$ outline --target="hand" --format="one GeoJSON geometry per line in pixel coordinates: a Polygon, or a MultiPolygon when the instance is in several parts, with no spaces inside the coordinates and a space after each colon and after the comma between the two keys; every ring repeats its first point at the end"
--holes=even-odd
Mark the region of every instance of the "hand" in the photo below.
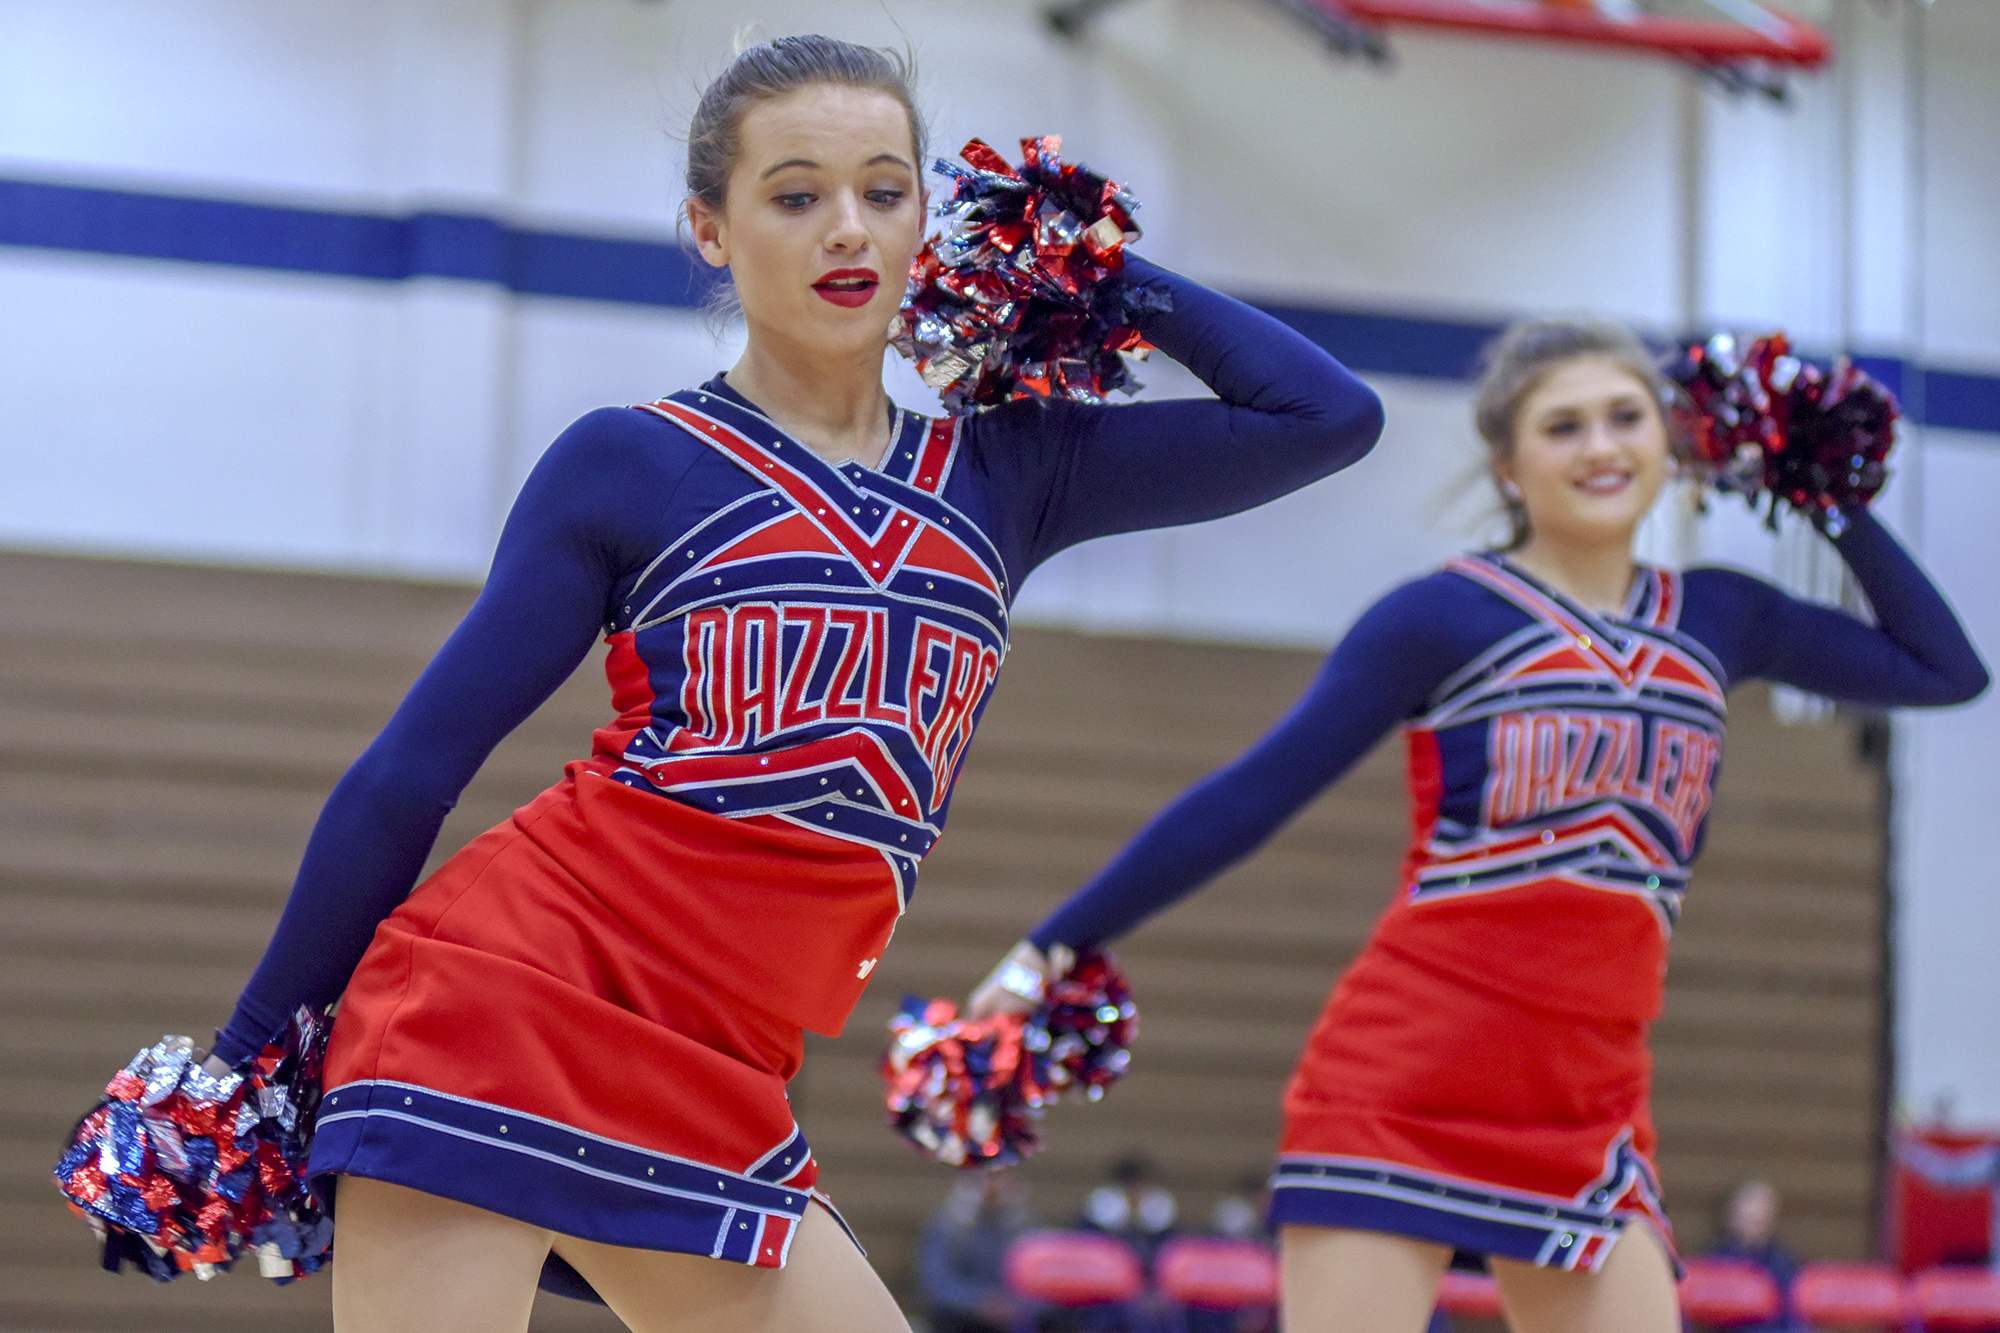
{"type": "Polygon", "coordinates": [[[1021,941],[973,992],[966,1006],[965,1017],[973,1022],[1004,1014],[1028,1014],[1040,1005],[1048,982],[1065,974],[1074,962],[1073,952],[1064,945],[1052,946],[1052,957],[1046,956],[1029,941],[1021,941]]]}
{"type": "Polygon", "coordinates": [[[232,1072],[231,1067],[213,1054],[209,1054],[201,1060],[200,1067],[204,1072],[219,1078],[228,1076],[232,1072]]]}

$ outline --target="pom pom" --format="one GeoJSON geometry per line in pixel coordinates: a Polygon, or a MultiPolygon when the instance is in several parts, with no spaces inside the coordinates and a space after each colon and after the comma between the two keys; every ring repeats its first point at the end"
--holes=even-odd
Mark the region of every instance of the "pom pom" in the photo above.
{"type": "Polygon", "coordinates": [[[1786,336],[1777,332],[1740,349],[1727,334],[1688,347],[1669,375],[1686,395],[1686,425],[1700,466],[1717,489],[1742,494],[1754,508],[1761,496],[1769,495],[1768,523],[1775,528],[1780,503],[1806,516],[1831,537],[1845,529],[1845,509],[1866,506],[1883,486],[1898,413],[1894,397],[1885,387],[1842,357],[1827,373],[1793,356],[1786,336]]]}
{"type": "Polygon", "coordinates": [[[1134,392],[1138,387],[1120,353],[1150,351],[1134,324],[1142,315],[1171,308],[1168,294],[1112,280],[1124,269],[1124,247],[1141,235],[1131,216],[1138,203],[1116,184],[1078,165],[1061,162],[1059,137],[1022,140],[1024,162],[1015,168],[977,138],[961,150],[966,167],[939,159],[934,169],[954,180],[953,194],[937,210],[950,223],[944,235],[927,242],[915,260],[891,344],[915,363],[926,384],[942,392],[945,409],[953,415],[1019,398],[1043,396],[1098,403],[1113,391],[1134,392]]]}
{"type": "Polygon", "coordinates": [[[1128,981],[1107,954],[1089,950],[1063,978],[1053,983],[1042,1006],[1027,1016],[1004,1015],[980,1022],[961,1021],[951,1000],[908,998],[889,1024],[893,1039],[881,1065],[892,1124],[920,1151],[947,1165],[993,1167],[1015,1164],[1039,1149],[1038,1122],[1046,1106],[1066,1093],[1095,1100],[1125,1072],[1138,1024],[1128,981]]]}
{"type": "Polygon", "coordinates": [[[255,1250],[261,1274],[283,1284],[319,1270],[330,1256],[332,1223],[306,1187],[307,1157],[322,1085],[323,1056],[331,1017],[301,1008],[286,1031],[237,1072],[217,1077],[200,1068],[190,1038],[169,1036],[142,1052],[108,1084],[103,1098],[72,1132],[54,1172],[59,1189],[102,1239],[103,1267],[116,1273],[128,1262],[161,1282],[189,1271],[204,1280],[230,1267],[245,1250],[255,1250]]]}

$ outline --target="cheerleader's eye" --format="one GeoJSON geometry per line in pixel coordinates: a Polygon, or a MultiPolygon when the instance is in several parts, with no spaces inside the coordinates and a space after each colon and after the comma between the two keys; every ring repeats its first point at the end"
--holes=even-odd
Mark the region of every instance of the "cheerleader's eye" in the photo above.
{"type": "Polygon", "coordinates": [[[789,211],[798,212],[810,206],[815,200],[816,196],[809,192],[800,191],[782,194],[774,197],[774,202],[789,211]]]}
{"type": "Polygon", "coordinates": [[[866,197],[873,203],[879,207],[888,208],[894,206],[907,196],[907,191],[899,189],[876,189],[868,192],[866,197]]]}

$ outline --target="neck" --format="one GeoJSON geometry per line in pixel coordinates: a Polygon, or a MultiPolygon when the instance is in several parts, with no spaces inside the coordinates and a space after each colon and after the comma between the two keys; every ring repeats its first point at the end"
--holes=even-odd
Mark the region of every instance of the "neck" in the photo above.
{"type": "Polygon", "coordinates": [[[1630,534],[1614,542],[1586,543],[1552,540],[1534,534],[1523,546],[1508,554],[1510,560],[1580,605],[1596,612],[1615,612],[1624,608],[1634,573],[1630,534]]]}
{"type": "Polygon", "coordinates": [[[890,435],[889,402],[882,384],[883,346],[875,345],[845,356],[815,349],[810,355],[777,339],[760,337],[754,327],[743,355],[725,375],[731,387],[751,401],[789,435],[835,465],[856,461],[873,467],[887,450],[890,435]]]}

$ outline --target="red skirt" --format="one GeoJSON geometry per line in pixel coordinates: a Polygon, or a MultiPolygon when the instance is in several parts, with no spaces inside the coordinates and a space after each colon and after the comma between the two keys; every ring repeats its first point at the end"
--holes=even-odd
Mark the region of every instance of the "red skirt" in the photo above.
{"type": "Polygon", "coordinates": [[[1272,1222],[1390,1232],[1479,1253],[1574,1269],[1599,1267],[1625,1225],[1637,1220],[1653,1226],[1673,1253],[1655,1168],[1646,1021],[1537,1006],[1505,987],[1410,956],[1378,933],[1330,996],[1284,1098],[1285,1127],[1274,1185],[1272,1222]]]}
{"type": "Polygon", "coordinates": [[[812,1193],[818,1169],[790,1111],[784,1086],[801,1066],[803,1029],[838,1034],[901,911],[894,875],[880,852],[773,820],[727,820],[615,782],[587,764],[571,764],[567,779],[453,856],[382,923],[343,996],[332,1034],[310,1169],[318,1182],[342,1174],[380,1179],[488,1209],[571,1237],[779,1268],[812,1193]]]}

